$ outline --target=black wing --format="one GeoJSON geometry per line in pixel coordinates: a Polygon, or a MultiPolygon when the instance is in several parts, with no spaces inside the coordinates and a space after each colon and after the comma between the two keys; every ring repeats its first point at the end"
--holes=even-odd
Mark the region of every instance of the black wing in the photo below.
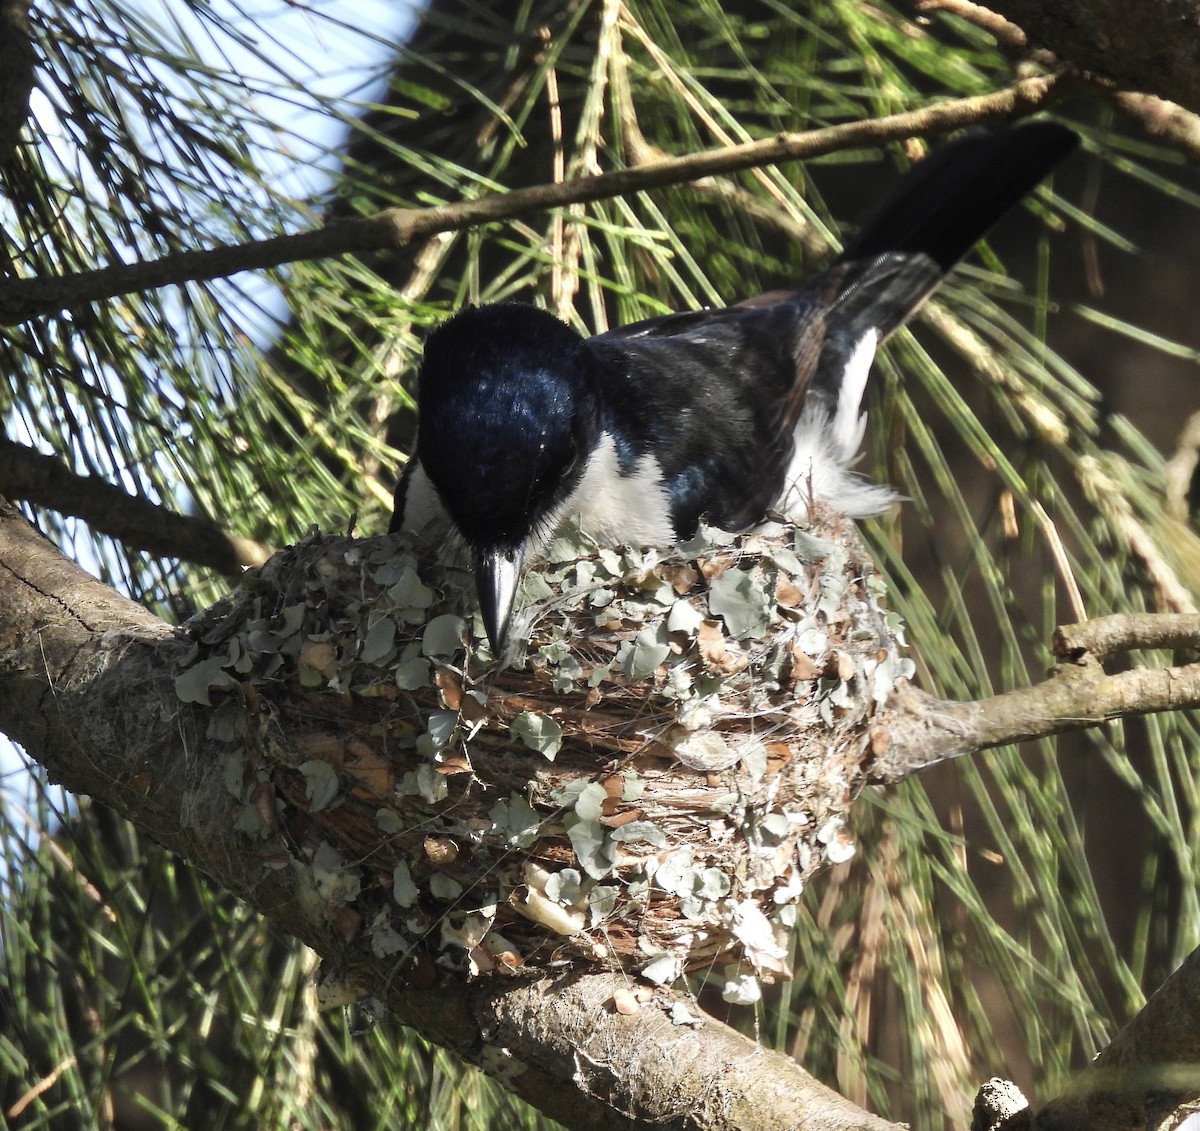
{"type": "Polygon", "coordinates": [[[620,426],[611,430],[629,440],[621,456],[631,465],[643,451],[660,452],[677,534],[689,535],[702,515],[723,528],[736,530],[758,523],[780,494],[793,453],[793,431],[810,396],[821,396],[835,406],[849,359],[867,334],[882,341],[909,317],[960,258],[1079,142],[1074,132],[1051,123],[1040,123],[994,135],[969,137],[943,147],[907,174],[840,258],[796,291],[769,293],[728,308],[667,315],[622,327],[589,340],[606,410],[620,426]]]}

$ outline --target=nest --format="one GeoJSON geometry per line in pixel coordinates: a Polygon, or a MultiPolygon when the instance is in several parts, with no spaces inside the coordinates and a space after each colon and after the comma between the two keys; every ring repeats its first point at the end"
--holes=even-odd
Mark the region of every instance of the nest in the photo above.
{"type": "Polygon", "coordinates": [[[440,965],[477,975],[573,962],[636,970],[662,983],[688,970],[740,960],[756,979],[787,976],[786,933],[805,885],[818,869],[854,853],[844,816],[866,777],[872,718],[911,666],[877,578],[850,524],[831,521],[769,538],[708,532],[671,552],[598,550],[579,541],[551,548],[550,565],[528,577],[521,597],[527,646],[504,666],[493,661],[463,612],[473,606],[466,574],[427,570],[403,538],[312,538],[278,556],[225,601],[189,626],[198,645],[175,681],[181,698],[210,705],[209,736],[228,743],[231,763],[224,777],[248,851],[299,867],[349,947],[407,959],[407,977],[425,979],[440,965]]]}

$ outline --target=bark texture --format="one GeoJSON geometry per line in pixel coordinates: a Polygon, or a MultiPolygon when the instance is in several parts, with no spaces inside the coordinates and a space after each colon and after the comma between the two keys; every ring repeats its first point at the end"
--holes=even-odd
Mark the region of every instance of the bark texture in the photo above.
{"type": "MultiPolygon", "coordinates": [[[[700,1013],[685,996],[580,959],[578,925],[549,922],[569,963],[508,962],[503,947],[486,947],[484,930],[472,938],[468,904],[451,890],[441,917],[422,920],[417,892],[377,874],[385,853],[401,847],[423,892],[454,878],[498,817],[405,845],[405,826],[385,802],[403,811],[402,771],[439,765],[407,794],[434,816],[455,817],[455,798],[437,780],[464,774],[454,755],[437,760],[408,740],[440,710],[471,721],[462,687],[439,677],[407,698],[356,675],[366,646],[384,654],[380,635],[311,638],[274,631],[266,602],[271,586],[285,622],[327,605],[335,622],[351,607],[376,608],[365,565],[389,540],[324,539],[281,556],[234,594],[180,631],[173,629],[68,563],[10,507],[0,507],[0,726],[69,789],[110,805],[322,955],[326,1003],[370,997],[421,1034],[491,1073],[528,1101],[575,1128],[666,1127],[684,1129],[884,1128],[892,1126],[831,1092],[787,1058],[767,1051],[700,1013]],[[250,680],[243,640],[267,660],[264,679],[250,680]],[[391,751],[384,765],[369,743],[391,751]]],[[[1179,646],[1200,644],[1200,617],[1115,619],[1059,632],[1060,674],[1040,688],[974,704],[946,704],[900,690],[884,712],[862,719],[857,774],[897,779],[940,753],[958,756],[1023,734],[1050,733],[1119,713],[1181,705],[1185,700],[1158,687],[1111,686],[1098,657],[1139,644],[1179,646]]],[[[1098,1130],[1134,1126],[1129,1117],[1191,1096],[1195,1078],[1170,1074],[1195,1063],[1196,999],[1193,957],[1063,1103],[1046,1110],[1044,1127],[1098,1130]]],[[[809,673],[817,684],[865,682],[864,670],[833,647],[828,664],[809,673]]],[[[660,885],[648,913],[679,920],[697,894],[660,885]]],[[[745,765],[695,771],[679,802],[716,787],[723,773],[751,774],[745,765]]],[[[535,804],[538,776],[556,773],[532,751],[525,755],[535,804]]],[[[596,724],[560,713],[567,744],[596,724]]],[[[710,657],[739,671],[733,643],[710,644],[710,657]]],[[[567,865],[580,847],[556,825],[560,850],[567,865]]],[[[761,768],[790,790],[782,757],[761,768]]],[[[406,574],[385,584],[414,598],[414,581],[406,574]]],[[[508,687],[499,698],[530,702],[531,688],[508,687]]],[[[599,742],[602,750],[621,753],[619,727],[599,742]]],[[[1187,668],[1167,671],[1167,689],[1193,678],[1187,668]]],[[[751,855],[779,856],[769,840],[758,839],[751,855]]],[[[654,788],[679,788],[674,769],[654,788]]],[[[513,927],[523,955],[537,952],[513,927]]],[[[573,907],[544,888],[565,915],[573,907]]],[[[785,632],[804,622],[778,618],[785,632]]],[[[472,790],[488,786],[476,768],[472,790]]]]}
{"type": "Polygon", "coordinates": [[[632,1128],[647,1118],[666,1128],[859,1128],[874,1131],[892,1127],[824,1087],[790,1059],[761,1049],[668,990],[655,989],[620,1013],[613,1003],[629,984],[627,977],[572,968],[561,974],[471,980],[423,960],[401,961],[357,922],[326,870],[295,854],[296,826],[265,820],[249,834],[244,816],[264,800],[251,779],[245,804],[228,779],[250,766],[254,757],[220,739],[216,705],[182,702],[176,680],[196,655],[196,641],[121,598],[66,560],[9,506],[0,512],[0,725],[67,788],[108,804],[267,916],[276,926],[310,945],[322,956],[327,1002],[371,996],[421,1034],[487,1070],[528,1101],[575,1128],[632,1128]]]}
{"type": "Polygon", "coordinates": [[[1193,0],[1142,0],[1134,5],[1116,0],[991,0],[985,5],[1022,27],[1032,46],[1047,48],[1064,62],[1106,78],[1122,88],[1155,94],[1200,112],[1200,4],[1193,0]]]}
{"type": "Polygon", "coordinates": [[[1185,1105],[1194,1106],[1200,1095],[1200,953],[1195,950],[1149,1000],[1143,1009],[1073,1082],[1067,1092],[1044,1107],[1033,1122],[1034,1131],[1064,1131],[1084,1127],[1164,1128],[1174,1126],[1174,1114],[1185,1105]]]}
{"type": "Polygon", "coordinates": [[[29,111],[29,98],[33,88],[36,57],[30,38],[29,0],[0,0],[0,165],[12,161],[29,111]]]}

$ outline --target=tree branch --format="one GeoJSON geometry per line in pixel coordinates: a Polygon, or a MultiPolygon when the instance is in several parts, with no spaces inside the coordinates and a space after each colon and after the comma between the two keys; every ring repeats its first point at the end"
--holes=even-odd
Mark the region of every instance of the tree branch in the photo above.
{"type": "MultiPolygon", "coordinates": [[[[625,975],[567,973],[559,976],[466,978],[391,952],[376,955],[368,941],[371,932],[347,930],[344,904],[320,892],[292,829],[274,825],[259,835],[246,832],[243,801],[230,792],[229,748],[212,738],[216,706],[183,703],[173,681],[194,645],[191,639],[124,599],[66,560],[12,508],[0,503],[0,726],[65,787],[108,804],[324,957],[327,995],[347,986],[349,998],[371,994],[422,1035],[499,1077],[517,1094],[574,1128],[619,1131],[647,1125],[694,1131],[894,1131],[895,1125],[867,1113],[818,1082],[787,1056],[770,1052],[700,1012],[688,998],[660,989],[630,1014],[613,1009],[614,995],[631,984],[625,975]],[[688,1021],[671,1012],[677,1007],[688,1011],[688,1021]]],[[[238,622],[240,600],[253,604],[253,588],[225,603],[232,623],[238,622]]],[[[264,753],[248,742],[234,757],[259,765],[264,753]]],[[[306,722],[301,705],[296,702],[292,722],[306,722]]],[[[344,560],[346,541],[334,556],[344,560]]]]}
{"type": "Polygon", "coordinates": [[[1057,627],[1052,642],[1052,648],[1056,658],[1074,663],[1084,662],[1090,656],[1096,659],[1105,659],[1128,651],[1140,649],[1195,649],[1200,646],[1200,616],[1193,614],[1124,614],[1097,618],[1077,624],[1057,627]]]}
{"type": "Polygon", "coordinates": [[[1200,115],[1155,95],[1108,89],[1105,93],[1115,106],[1138,123],[1150,136],[1173,145],[1191,161],[1200,161],[1200,115]]]}
{"type": "Polygon", "coordinates": [[[875,757],[869,772],[873,781],[892,784],[941,762],[995,747],[1095,726],[1115,718],[1200,706],[1200,661],[1168,668],[1136,668],[1108,675],[1099,661],[1135,649],[1200,649],[1200,615],[1132,614],[1105,617],[1057,629],[1052,647],[1059,661],[1051,677],[1040,684],[971,702],[941,700],[909,686],[900,691],[874,727],[872,741],[875,757]]]}
{"type": "Polygon", "coordinates": [[[228,576],[238,576],[244,569],[264,564],[273,552],[258,542],[229,533],[206,517],[180,514],[145,498],[132,496],[102,478],[77,474],[55,458],[0,436],[0,497],[28,502],[85,520],[94,530],[151,554],[177,558],[213,569],[228,576]]]}
{"type": "Polygon", "coordinates": [[[1029,38],[1023,29],[991,8],[970,0],[914,0],[914,5],[918,13],[923,15],[933,12],[946,12],[978,27],[992,35],[996,42],[1009,56],[1018,61],[1035,60],[1043,64],[1054,66],[1059,62],[1051,52],[1036,48],[1030,44],[1029,38]]]}
{"type": "Polygon", "coordinates": [[[1065,1093],[1045,1106],[1033,1122],[1034,1131],[1125,1131],[1130,1128],[1159,1128],[1167,1116],[1200,1098],[1200,950],[1196,950],[1172,974],[1106,1048],[1073,1081],[1065,1093]]]}
{"type": "Polygon", "coordinates": [[[1057,76],[1029,78],[992,94],[939,103],[925,109],[716,149],[593,176],[496,193],[424,210],[391,209],[363,219],[338,221],[304,233],[168,255],[156,260],[109,267],[58,278],[22,279],[0,283],[0,324],[16,324],[44,314],[155,287],[225,277],[241,271],[265,269],[291,262],[346,254],[398,249],[438,233],[507,219],[534,211],[610,198],[723,173],[730,173],[785,161],[807,159],[845,148],[876,146],[916,136],[929,136],[970,125],[1025,116],[1049,104],[1059,94],[1057,76]]]}
{"type": "Polygon", "coordinates": [[[1059,58],[1085,71],[1110,79],[1121,89],[1149,92],[1200,112],[1200,71],[1195,62],[1200,52],[1200,4],[1195,0],[1145,0],[1131,5],[1124,0],[988,0],[987,7],[1017,24],[1035,45],[1049,49],[1059,58]]]}
{"type": "Polygon", "coordinates": [[[35,55],[30,36],[29,16],[30,0],[0,0],[0,167],[11,162],[18,146],[20,133],[29,115],[29,99],[34,80],[35,55]]]}

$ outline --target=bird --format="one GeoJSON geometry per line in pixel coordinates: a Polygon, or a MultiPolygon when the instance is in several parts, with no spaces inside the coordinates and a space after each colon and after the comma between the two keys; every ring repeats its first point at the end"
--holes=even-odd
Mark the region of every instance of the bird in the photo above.
{"type": "Polygon", "coordinates": [[[870,482],[853,468],[865,433],[864,391],[877,346],[907,320],[967,252],[1080,143],[1074,130],[1042,120],[996,132],[967,135],[940,147],[909,170],[840,255],[796,289],[773,291],[724,307],[662,315],[587,337],[542,308],[512,300],[463,308],[429,333],[418,372],[416,446],[397,483],[391,528],[464,550],[472,570],[482,621],[494,655],[504,652],[523,569],[536,561],[553,535],[574,517],[599,546],[669,547],[694,535],[700,523],[738,533],[775,518],[805,522],[812,499],[853,520],[885,512],[899,496],[889,486],[870,482]]]}

